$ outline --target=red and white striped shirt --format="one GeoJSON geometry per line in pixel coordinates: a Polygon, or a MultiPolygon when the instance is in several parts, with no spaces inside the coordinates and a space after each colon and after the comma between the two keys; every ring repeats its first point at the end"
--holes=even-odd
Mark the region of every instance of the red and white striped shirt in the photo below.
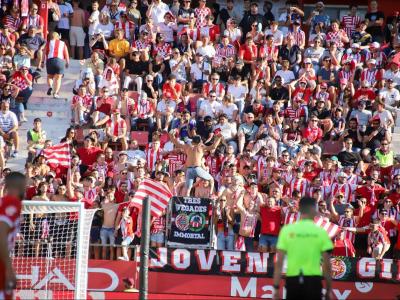
{"type": "Polygon", "coordinates": [[[387,60],[387,57],[385,53],[381,51],[373,53],[371,52],[367,52],[365,56],[366,56],[365,60],[367,61],[370,59],[375,59],[376,61],[376,67],[379,68],[383,68],[387,60]]]}
{"type": "Polygon", "coordinates": [[[152,111],[152,104],[148,101],[147,100],[145,104],[140,103],[142,102],[140,101],[136,104],[137,113],[139,117],[140,118],[146,115],[149,115],[152,111]]]}
{"type": "Polygon", "coordinates": [[[305,32],[300,29],[296,31],[292,31],[287,34],[287,36],[291,36],[293,38],[294,42],[294,44],[300,47],[300,48],[304,47],[305,43],[305,32]]]}
{"type": "Polygon", "coordinates": [[[160,148],[157,150],[150,146],[151,147],[147,148],[145,152],[147,165],[148,170],[153,171],[155,170],[155,166],[157,161],[161,161],[162,159],[162,149],[160,148]]]}
{"type": "Polygon", "coordinates": [[[137,50],[139,51],[142,50],[146,49],[149,50],[151,49],[151,43],[147,41],[143,41],[139,39],[140,40],[136,40],[132,43],[132,47],[137,50]]]}
{"type": "MultiPolygon", "coordinates": [[[[338,221],[338,225],[343,228],[355,228],[357,224],[356,225],[355,217],[347,218],[343,216],[340,216],[338,221]]],[[[348,231],[344,231],[345,237],[345,238],[349,239],[354,245],[355,239],[355,233],[353,232],[348,231]]]]}
{"type": "Polygon", "coordinates": [[[169,172],[171,175],[175,173],[175,171],[183,169],[186,159],[186,154],[180,153],[171,153],[167,155],[166,159],[168,160],[169,164],[169,172]]]}
{"type": "Polygon", "coordinates": [[[388,235],[385,229],[381,226],[379,226],[379,228],[377,231],[373,232],[371,231],[368,235],[368,245],[372,247],[370,248],[374,248],[381,244],[384,245],[390,244],[390,239],[389,241],[388,235]]]}
{"type": "Polygon", "coordinates": [[[347,203],[351,202],[354,196],[353,193],[355,189],[353,186],[348,183],[340,184],[336,182],[332,184],[330,190],[331,197],[335,197],[337,194],[342,193],[347,203]]]}
{"type": "Polygon", "coordinates": [[[122,22],[121,20],[117,20],[115,24],[115,29],[121,29],[123,30],[125,34],[125,38],[128,40],[132,39],[133,37],[132,35],[131,37],[131,32],[134,31],[135,27],[135,23],[131,21],[122,22]]]}
{"type": "Polygon", "coordinates": [[[208,95],[211,91],[215,91],[216,93],[217,98],[219,98],[221,97],[223,92],[225,89],[224,85],[222,83],[218,83],[215,85],[212,84],[212,83],[206,82],[208,83],[205,83],[203,88],[203,92],[208,96],[208,95]]]}
{"type": "Polygon", "coordinates": [[[288,196],[291,197],[291,196],[295,190],[299,191],[300,192],[302,197],[306,195],[306,194],[308,183],[307,179],[303,178],[299,179],[297,178],[293,178],[295,179],[292,179],[289,185],[288,194],[289,192],[288,196]]]}
{"type": "Polygon", "coordinates": [[[6,15],[3,19],[2,22],[4,26],[4,27],[8,28],[9,32],[13,33],[14,32],[19,30],[23,22],[21,18],[14,18],[14,17],[10,15],[6,15]]]}
{"type": "Polygon", "coordinates": [[[117,121],[114,120],[114,118],[110,119],[106,124],[107,127],[111,129],[111,134],[114,136],[119,136],[123,134],[123,129],[127,127],[125,120],[119,117],[117,121]]]}
{"type": "Polygon", "coordinates": [[[284,225],[293,224],[299,221],[300,219],[301,213],[299,212],[294,212],[294,213],[289,211],[289,209],[285,209],[285,211],[283,219],[283,223],[284,225]]]}
{"type": "Polygon", "coordinates": [[[267,157],[263,156],[260,155],[257,159],[256,169],[257,175],[258,173],[258,177],[259,181],[261,178],[267,178],[268,175],[267,170],[267,157]]]}
{"type": "Polygon", "coordinates": [[[172,54],[172,48],[170,44],[168,43],[164,43],[161,45],[155,45],[153,50],[152,53],[154,58],[157,55],[159,55],[163,57],[163,59],[165,59],[172,54]]]}
{"type": "Polygon", "coordinates": [[[216,57],[220,59],[225,58],[231,58],[235,56],[236,52],[236,50],[234,46],[230,44],[229,43],[226,47],[222,44],[219,44],[216,50],[216,57]]]}
{"type": "Polygon", "coordinates": [[[31,25],[32,26],[36,28],[42,28],[44,23],[43,18],[39,15],[32,16],[30,14],[28,17],[24,18],[23,23],[28,29],[31,25]]]}
{"type": "Polygon", "coordinates": [[[378,69],[370,69],[366,68],[368,69],[364,69],[361,74],[361,82],[366,81],[372,86],[374,86],[376,82],[377,81],[382,80],[383,76],[383,71],[378,69]]]}
{"type": "Polygon", "coordinates": [[[341,22],[343,29],[346,33],[349,38],[355,31],[358,25],[361,22],[361,18],[359,16],[355,16],[345,15],[347,16],[343,16],[341,22]]]}
{"type": "Polygon", "coordinates": [[[64,60],[68,59],[69,57],[67,48],[64,42],[56,39],[57,40],[51,40],[47,43],[46,47],[46,51],[47,59],[56,58],[58,58],[64,60]]]}
{"type": "Polygon", "coordinates": [[[261,46],[259,50],[259,57],[264,58],[266,58],[268,62],[274,61],[277,56],[279,49],[280,48],[274,45],[273,45],[270,47],[264,44],[264,45],[261,46]]]}

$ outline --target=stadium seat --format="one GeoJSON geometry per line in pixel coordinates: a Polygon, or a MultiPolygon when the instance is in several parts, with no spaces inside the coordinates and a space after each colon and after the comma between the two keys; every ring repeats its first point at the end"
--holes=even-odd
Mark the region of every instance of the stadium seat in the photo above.
{"type": "Polygon", "coordinates": [[[322,145],[322,154],[327,156],[336,155],[342,150],[343,146],[343,142],[339,141],[323,141],[321,147],[322,145]]]}
{"type": "Polygon", "coordinates": [[[149,133],[146,131],[132,131],[130,137],[131,140],[137,140],[139,146],[145,146],[147,145],[149,141],[149,136],[148,138],[149,133]]]}

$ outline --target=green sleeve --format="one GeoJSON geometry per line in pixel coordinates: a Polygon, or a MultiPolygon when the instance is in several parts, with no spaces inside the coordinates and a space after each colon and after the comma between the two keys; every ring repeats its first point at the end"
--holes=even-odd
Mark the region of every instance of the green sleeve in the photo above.
{"type": "Polygon", "coordinates": [[[334,245],[329,237],[329,236],[325,230],[322,230],[321,233],[321,253],[327,251],[332,250],[334,245]]]}
{"type": "Polygon", "coordinates": [[[280,232],[279,237],[278,235],[277,249],[282,250],[286,252],[287,252],[288,247],[287,246],[287,232],[286,227],[283,227],[280,232]]]}

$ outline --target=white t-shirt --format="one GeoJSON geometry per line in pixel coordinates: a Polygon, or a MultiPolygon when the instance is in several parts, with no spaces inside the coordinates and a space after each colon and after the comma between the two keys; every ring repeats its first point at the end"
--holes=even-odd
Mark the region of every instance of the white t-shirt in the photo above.
{"type": "Polygon", "coordinates": [[[236,102],[240,101],[244,102],[245,98],[246,95],[248,91],[247,87],[242,85],[236,86],[234,84],[230,84],[228,87],[227,93],[228,95],[232,95],[234,97],[234,101],[236,102]]]}
{"type": "Polygon", "coordinates": [[[222,103],[216,101],[212,101],[212,103],[208,100],[206,100],[201,102],[200,111],[202,111],[204,112],[203,116],[211,116],[213,119],[221,110],[222,103]]]}
{"type": "Polygon", "coordinates": [[[235,111],[238,111],[238,108],[236,104],[232,103],[231,102],[228,106],[224,105],[221,105],[220,113],[225,113],[227,116],[229,121],[234,121],[233,119],[233,115],[235,111]]]}
{"type": "Polygon", "coordinates": [[[73,13],[73,8],[71,4],[67,2],[62,3],[64,4],[59,4],[60,14],[61,12],[61,17],[58,23],[58,28],[63,29],[70,29],[70,26],[69,17],[65,17],[64,14],[68,14],[68,15],[73,13]]]}
{"type": "Polygon", "coordinates": [[[168,112],[167,111],[167,108],[170,108],[171,111],[175,111],[176,106],[176,102],[172,101],[169,101],[168,105],[167,102],[164,100],[163,100],[159,102],[157,106],[157,112],[164,113],[168,112]]]}
{"type": "Polygon", "coordinates": [[[199,80],[203,79],[204,80],[208,80],[208,76],[204,74],[203,76],[201,69],[200,71],[201,66],[203,69],[203,71],[207,71],[211,72],[211,67],[209,63],[205,62],[198,65],[197,63],[193,63],[191,66],[191,68],[190,73],[194,75],[195,80],[199,80]]]}
{"type": "Polygon", "coordinates": [[[112,23],[110,21],[108,24],[104,25],[100,23],[99,23],[95,26],[93,34],[96,34],[103,33],[106,38],[107,38],[111,37],[114,30],[114,27],[112,23]]]}
{"type": "Polygon", "coordinates": [[[279,76],[284,80],[284,84],[290,83],[291,81],[295,80],[295,77],[293,72],[289,70],[285,71],[284,70],[280,70],[278,71],[277,71],[274,78],[277,76],[279,76]]]}
{"type": "Polygon", "coordinates": [[[390,91],[389,89],[385,88],[380,92],[380,95],[383,99],[386,105],[392,106],[394,105],[396,101],[400,101],[400,92],[396,89],[394,88],[390,91]]]}
{"type": "Polygon", "coordinates": [[[274,44],[277,45],[282,45],[283,41],[283,35],[282,31],[278,29],[275,33],[272,33],[271,29],[266,29],[265,32],[265,36],[269,35],[273,35],[274,39],[274,44]]]}
{"type": "Polygon", "coordinates": [[[169,12],[170,10],[167,4],[161,2],[157,5],[154,5],[152,10],[151,12],[151,16],[150,16],[153,21],[154,24],[157,25],[160,23],[162,23],[164,21],[164,17],[165,13],[169,12]]]}
{"type": "Polygon", "coordinates": [[[18,125],[18,121],[17,117],[15,113],[11,111],[6,111],[8,112],[4,113],[0,111],[0,127],[4,132],[8,132],[10,130],[16,125],[18,125]]]}
{"type": "Polygon", "coordinates": [[[94,22],[90,23],[88,33],[89,35],[93,35],[96,27],[98,26],[99,22],[99,17],[100,13],[98,10],[93,12],[92,13],[89,19],[93,21],[94,22]]]}
{"type": "Polygon", "coordinates": [[[174,23],[165,24],[164,22],[160,23],[159,23],[157,27],[157,32],[162,34],[164,37],[165,42],[172,43],[174,42],[174,31],[177,31],[177,25],[174,23]]]}
{"type": "Polygon", "coordinates": [[[187,81],[186,71],[185,66],[187,64],[187,60],[185,59],[181,62],[175,72],[171,70],[179,63],[176,61],[178,60],[172,59],[169,62],[170,67],[171,71],[171,74],[175,75],[177,77],[177,81],[187,81]]]}
{"type": "Polygon", "coordinates": [[[384,79],[392,79],[396,86],[400,85],[400,71],[399,71],[395,73],[390,69],[389,69],[385,71],[384,75],[384,79]]]}
{"type": "Polygon", "coordinates": [[[210,58],[213,58],[215,56],[216,52],[216,51],[213,45],[205,45],[207,46],[199,47],[196,51],[196,53],[199,53],[210,58]]]}
{"type": "Polygon", "coordinates": [[[381,123],[381,126],[383,126],[389,122],[387,121],[391,120],[393,123],[393,118],[391,112],[387,111],[389,110],[384,109],[383,111],[379,113],[380,112],[376,112],[375,111],[374,116],[378,115],[380,119],[381,123]]]}

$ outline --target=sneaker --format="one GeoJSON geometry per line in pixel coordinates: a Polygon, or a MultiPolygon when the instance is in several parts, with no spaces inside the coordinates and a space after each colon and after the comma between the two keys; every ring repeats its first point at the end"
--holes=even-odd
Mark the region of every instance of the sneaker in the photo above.
{"type": "Polygon", "coordinates": [[[128,261],[130,260],[125,257],[121,256],[122,257],[118,257],[118,260],[128,261]]]}
{"type": "Polygon", "coordinates": [[[14,151],[11,155],[12,158],[16,158],[18,155],[18,151],[14,151]]]}
{"type": "Polygon", "coordinates": [[[54,93],[53,98],[57,99],[60,98],[58,94],[56,93],[54,93]]]}
{"type": "Polygon", "coordinates": [[[47,94],[49,97],[52,93],[52,88],[49,88],[47,92],[47,94]]]}

